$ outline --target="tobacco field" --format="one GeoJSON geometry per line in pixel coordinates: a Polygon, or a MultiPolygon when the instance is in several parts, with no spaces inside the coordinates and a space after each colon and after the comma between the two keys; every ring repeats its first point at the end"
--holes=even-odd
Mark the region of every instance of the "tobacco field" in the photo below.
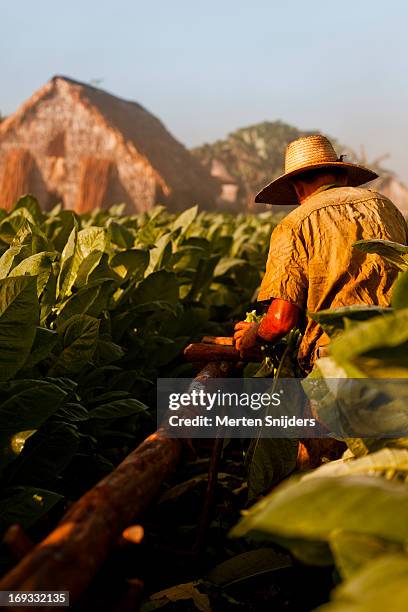
{"type": "MultiPolygon", "coordinates": [[[[266,260],[270,234],[277,221],[269,212],[256,216],[203,213],[193,207],[176,216],[159,207],[137,216],[123,216],[121,206],[80,216],[59,206],[45,214],[32,196],[24,196],[9,213],[0,212],[0,533],[18,522],[35,541],[47,534],[70,504],[87,491],[155,429],[156,378],[161,377],[188,377],[194,374],[181,352],[187,345],[205,335],[232,335],[233,324],[252,309],[266,260]]],[[[369,240],[354,247],[379,254],[401,271],[393,290],[392,309],[353,307],[314,315],[332,338],[330,356],[319,359],[316,370],[303,382],[306,393],[312,397],[319,382],[319,415],[329,426],[333,407],[345,388],[333,389],[329,379],[365,380],[358,414],[344,401],[339,408],[347,430],[370,421],[376,434],[369,438],[347,438],[344,457],[306,473],[295,472],[296,454],[293,441],[266,440],[251,454],[245,441],[225,441],[215,511],[202,556],[192,559],[182,554],[194,541],[206,483],[210,449],[204,444],[195,460],[183,465],[144,519],[145,543],[136,551],[117,554],[114,571],[132,574],[131,567],[143,565],[146,593],[142,609],[191,610],[323,610],[341,612],[360,610],[405,610],[408,597],[408,439],[391,434],[408,428],[407,399],[385,381],[408,376],[408,246],[369,240]]],[[[296,376],[297,332],[284,339],[258,370],[257,375],[296,376]]],[[[1,547],[1,574],[11,566],[5,546],[1,547]]]]}

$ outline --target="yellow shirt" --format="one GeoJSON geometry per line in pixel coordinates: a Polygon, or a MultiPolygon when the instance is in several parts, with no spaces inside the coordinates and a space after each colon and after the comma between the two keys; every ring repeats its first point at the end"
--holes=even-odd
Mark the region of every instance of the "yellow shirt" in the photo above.
{"type": "MultiPolygon", "coordinates": [[[[280,298],[296,305],[305,311],[314,312],[326,309],[358,304],[389,305],[392,285],[399,271],[376,254],[366,254],[351,247],[355,241],[363,239],[384,239],[407,244],[407,227],[403,216],[390,200],[378,192],[365,188],[330,186],[311,196],[300,206],[287,215],[272,233],[266,269],[258,295],[258,301],[280,298]]],[[[318,324],[308,318],[299,353],[299,362],[309,370],[316,356],[317,347],[328,344],[329,339],[318,324]]]]}

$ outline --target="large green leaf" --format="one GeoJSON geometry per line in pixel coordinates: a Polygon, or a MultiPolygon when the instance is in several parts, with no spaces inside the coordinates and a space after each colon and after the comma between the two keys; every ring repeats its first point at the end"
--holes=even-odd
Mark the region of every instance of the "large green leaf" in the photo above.
{"type": "Polygon", "coordinates": [[[79,437],[74,427],[65,423],[50,423],[38,431],[27,440],[21,453],[13,466],[12,477],[13,482],[27,485],[51,485],[59,474],[67,467],[77,451],[79,443],[79,437]]]}
{"type": "Polygon", "coordinates": [[[396,309],[401,309],[408,308],[408,269],[400,274],[398,278],[393,287],[392,296],[392,307],[396,309]]]}
{"type": "Polygon", "coordinates": [[[49,356],[57,342],[57,335],[54,331],[41,327],[37,327],[35,336],[31,351],[24,365],[24,369],[28,368],[32,368],[41,361],[49,356]]]}
{"type": "Polygon", "coordinates": [[[237,268],[248,265],[246,260],[237,258],[227,257],[223,257],[219,262],[216,267],[214,271],[214,277],[220,277],[233,271],[237,268]]]}
{"type": "Polygon", "coordinates": [[[113,218],[110,218],[108,222],[107,227],[109,228],[111,240],[112,242],[120,247],[125,249],[130,248],[133,246],[135,238],[134,233],[125,226],[116,222],[113,218]]]}
{"type": "Polygon", "coordinates": [[[25,245],[19,245],[15,246],[10,246],[3,254],[0,258],[0,278],[6,278],[11,270],[15,266],[26,257],[30,256],[30,249],[25,245]]]}
{"type": "Polygon", "coordinates": [[[0,499],[0,532],[3,533],[6,528],[13,524],[17,523],[25,529],[30,527],[54,506],[64,498],[62,496],[54,492],[35,487],[20,486],[8,489],[3,491],[2,499],[0,499]]]}
{"type": "Polygon", "coordinates": [[[239,583],[255,577],[261,575],[292,566],[293,562],[289,555],[272,548],[258,548],[235,556],[221,563],[211,570],[207,577],[211,582],[224,587],[239,583]]]}
{"type": "Polygon", "coordinates": [[[350,579],[339,585],[331,594],[332,601],[318,608],[318,612],[406,612],[408,597],[408,556],[401,554],[389,554],[374,560],[365,566],[350,579]]]}
{"type": "Polygon", "coordinates": [[[35,277],[15,277],[0,280],[0,381],[8,380],[21,368],[27,359],[33,343],[39,318],[39,308],[35,277]]]}
{"type": "Polygon", "coordinates": [[[139,413],[145,413],[148,407],[138,400],[131,398],[113,401],[105,404],[102,404],[90,411],[89,416],[92,419],[105,420],[112,420],[128,416],[139,413]]]}
{"type": "Polygon", "coordinates": [[[352,457],[345,459],[341,459],[325,464],[309,473],[304,476],[302,480],[314,479],[315,478],[332,476],[333,477],[355,474],[376,475],[381,475],[387,478],[393,478],[396,476],[408,476],[408,449],[384,448],[376,452],[357,458],[352,457]]]}
{"type": "Polygon", "coordinates": [[[374,253],[379,255],[387,261],[402,270],[408,269],[408,246],[387,240],[373,239],[368,240],[359,240],[352,245],[359,250],[368,253],[374,253]]]}
{"type": "Polygon", "coordinates": [[[75,280],[76,275],[80,262],[77,253],[77,246],[78,226],[76,220],[74,220],[74,225],[62,252],[60,272],[57,283],[57,292],[61,300],[67,293],[68,295],[75,280]]]}
{"type": "Polygon", "coordinates": [[[93,286],[89,287],[85,287],[70,296],[63,304],[60,308],[58,313],[57,322],[58,328],[73,316],[76,315],[87,314],[95,303],[99,296],[101,288],[100,286],[93,286]]]}
{"type": "Polygon", "coordinates": [[[247,535],[252,532],[260,532],[268,535],[289,548],[296,554],[300,552],[299,542],[329,543],[334,531],[340,530],[374,536],[404,545],[408,543],[408,523],[406,519],[408,508],[408,489],[405,484],[367,476],[348,476],[312,478],[284,484],[252,507],[233,530],[231,534],[237,537],[247,535]]]}
{"type": "Polygon", "coordinates": [[[24,276],[33,276],[37,277],[37,295],[41,296],[50,276],[52,269],[52,264],[56,259],[58,255],[56,252],[42,252],[26,258],[10,271],[9,277],[24,276]]]}
{"type": "Polygon", "coordinates": [[[260,438],[258,439],[253,439],[248,451],[247,459],[248,489],[248,498],[250,502],[254,501],[261,495],[269,491],[272,487],[280,482],[295,470],[298,450],[298,440],[294,439],[274,438],[260,438]]]}
{"type": "Polygon", "coordinates": [[[61,269],[60,276],[58,280],[58,292],[61,298],[71,294],[73,286],[80,287],[85,286],[89,277],[99,264],[107,246],[107,230],[99,227],[88,227],[78,232],[76,223],[65,246],[61,258],[61,269]]]}
{"type": "Polygon", "coordinates": [[[198,206],[196,205],[188,209],[187,209],[177,216],[172,225],[172,229],[173,231],[181,228],[183,231],[185,233],[191,225],[197,216],[198,212],[198,206]]]}
{"type": "Polygon", "coordinates": [[[57,214],[53,215],[52,211],[45,223],[45,229],[56,250],[62,253],[64,248],[75,225],[78,221],[76,214],[71,210],[59,210],[57,214]]]}
{"type": "Polygon", "coordinates": [[[140,249],[129,249],[117,253],[111,260],[110,264],[115,272],[123,279],[133,278],[137,280],[142,279],[145,271],[149,263],[149,251],[140,249]]]}
{"type": "Polygon", "coordinates": [[[404,552],[404,546],[400,543],[393,542],[371,535],[336,530],[331,534],[329,542],[336,566],[343,579],[347,578],[353,574],[370,561],[387,553],[404,552]]]}
{"type": "Polygon", "coordinates": [[[167,266],[171,259],[172,255],[172,238],[174,237],[172,233],[169,232],[162,235],[159,239],[155,241],[155,245],[150,251],[149,264],[146,270],[146,275],[150,275],[151,273],[167,266]]]}
{"type": "Polygon", "coordinates": [[[54,362],[49,371],[49,376],[67,376],[78,373],[82,370],[85,365],[91,362],[97,346],[100,321],[87,315],[74,315],[63,325],[59,331],[61,339],[61,350],[54,362]]]}
{"type": "Polygon", "coordinates": [[[45,218],[40,206],[36,198],[33,195],[29,194],[20,198],[16,203],[13,208],[13,210],[16,210],[24,208],[29,212],[33,220],[37,223],[41,225],[45,218]]]}
{"type": "Polygon", "coordinates": [[[108,244],[108,237],[107,232],[104,228],[96,227],[89,227],[78,232],[77,249],[77,256],[79,260],[79,264],[74,284],[77,288],[85,286],[91,273],[96,269],[108,244]]]}
{"type": "Polygon", "coordinates": [[[345,320],[350,321],[364,321],[380,315],[389,313],[390,309],[383,308],[376,306],[359,304],[357,305],[348,306],[332,309],[324,310],[317,312],[308,312],[308,317],[319,323],[327,334],[331,336],[345,329],[345,320]]]}
{"type": "Polygon", "coordinates": [[[408,431],[408,413],[407,409],[408,395],[408,388],[405,379],[397,379],[348,378],[346,372],[340,368],[331,367],[334,361],[330,358],[323,358],[317,361],[317,370],[303,381],[303,386],[320,420],[337,436],[344,438],[385,438],[406,436],[408,431]],[[325,377],[318,377],[322,372],[325,377]]]}
{"type": "Polygon", "coordinates": [[[371,320],[359,324],[340,336],[331,344],[330,352],[336,362],[351,376],[363,376],[395,378],[408,376],[408,308],[404,308],[383,317],[377,317],[371,320]]]}
{"type": "Polygon", "coordinates": [[[134,304],[143,304],[158,301],[168,302],[174,304],[179,299],[179,290],[176,275],[172,272],[164,270],[160,270],[151,274],[140,283],[135,291],[134,291],[132,300],[134,304]]]}
{"type": "Polygon", "coordinates": [[[27,379],[14,381],[0,386],[0,392],[3,396],[0,406],[0,470],[16,458],[21,448],[12,440],[16,433],[36,430],[52,415],[59,410],[67,395],[67,391],[53,382],[27,379]]]}

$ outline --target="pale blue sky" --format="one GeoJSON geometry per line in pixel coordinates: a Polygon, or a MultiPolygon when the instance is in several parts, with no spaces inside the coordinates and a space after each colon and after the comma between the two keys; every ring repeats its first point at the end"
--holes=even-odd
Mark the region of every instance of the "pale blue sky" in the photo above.
{"type": "Polygon", "coordinates": [[[7,115],[54,74],[63,74],[82,81],[103,77],[102,87],[117,95],[138,101],[163,120],[170,131],[188,146],[214,140],[237,128],[265,120],[281,119],[304,129],[317,128],[356,148],[365,144],[369,159],[385,153],[392,154],[386,164],[408,181],[407,127],[408,4],[402,0],[279,1],[243,0],[68,0],[61,2],[46,0],[0,0],[0,111],[7,115]]]}

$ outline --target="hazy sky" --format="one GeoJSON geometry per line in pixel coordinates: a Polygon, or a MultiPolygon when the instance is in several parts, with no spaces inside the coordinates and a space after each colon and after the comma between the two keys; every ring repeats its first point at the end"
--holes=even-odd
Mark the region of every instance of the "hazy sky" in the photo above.
{"type": "Polygon", "coordinates": [[[62,2],[47,0],[0,0],[0,112],[9,114],[53,75],[62,74],[87,82],[96,78],[103,78],[102,87],[119,96],[135,100],[162,119],[170,131],[188,146],[221,138],[234,129],[262,121],[280,119],[304,129],[319,129],[356,148],[365,145],[369,160],[386,153],[392,154],[386,164],[408,181],[408,121],[407,36],[408,4],[402,0],[341,0],[334,2],[319,0],[246,0],[69,0],[62,2]]]}

